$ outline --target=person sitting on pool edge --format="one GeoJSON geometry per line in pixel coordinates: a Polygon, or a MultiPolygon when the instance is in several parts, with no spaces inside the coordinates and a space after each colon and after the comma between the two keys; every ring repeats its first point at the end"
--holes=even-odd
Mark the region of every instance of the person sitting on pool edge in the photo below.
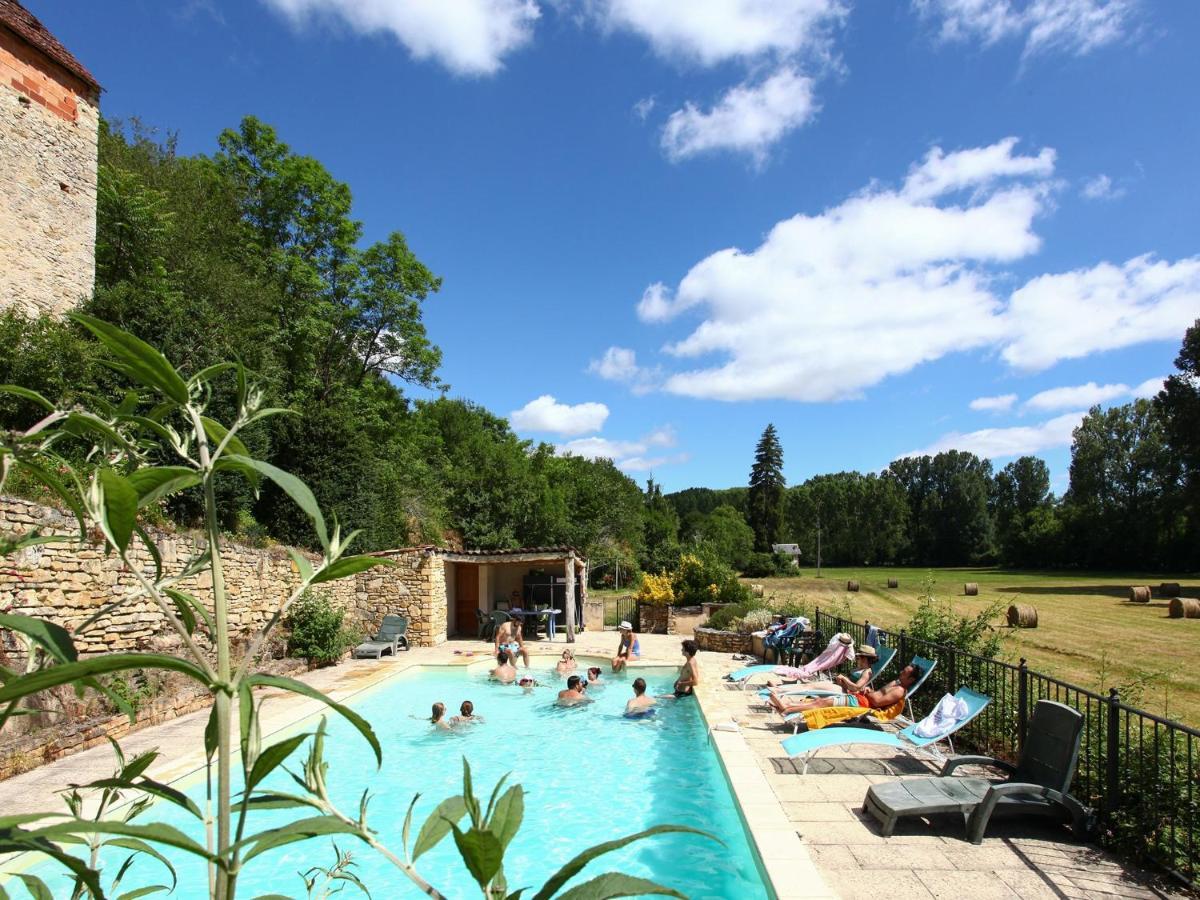
{"type": "Polygon", "coordinates": [[[866,709],[881,709],[889,707],[904,699],[909,689],[919,680],[923,673],[920,667],[911,664],[900,671],[898,678],[881,689],[862,691],[835,696],[813,698],[770,695],[768,699],[771,705],[783,715],[819,708],[836,706],[859,707],[866,709]]]}
{"type": "Polygon", "coordinates": [[[520,620],[511,619],[502,623],[497,627],[494,638],[494,651],[498,658],[501,649],[507,650],[511,659],[515,660],[518,654],[524,659],[525,668],[529,668],[529,655],[523,641],[523,629],[520,620]]]}
{"type": "Polygon", "coordinates": [[[585,692],[587,683],[578,675],[571,675],[567,680],[567,687],[558,694],[556,701],[558,705],[571,706],[590,701],[585,692]]]}
{"type": "Polygon", "coordinates": [[[577,668],[577,664],[574,658],[573,650],[568,648],[563,650],[560,660],[556,666],[556,670],[557,674],[565,676],[572,672],[577,668]]]}
{"type": "Polygon", "coordinates": [[[468,700],[464,700],[460,707],[460,714],[451,718],[449,724],[453,726],[480,724],[484,721],[482,716],[475,715],[472,701],[468,700]]]}
{"type": "Polygon", "coordinates": [[[646,682],[641,676],[633,680],[632,687],[635,696],[627,702],[624,715],[631,718],[642,717],[652,714],[657,703],[654,697],[646,695],[646,682]]]}
{"type": "Polygon", "coordinates": [[[431,725],[436,729],[443,730],[448,730],[450,727],[444,718],[445,712],[445,704],[441,702],[435,702],[432,706],[432,713],[430,721],[431,725]]]}
{"type": "Polygon", "coordinates": [[[493,679],[505,683],[511,683],[517,678],[517,672],[511,661],[510,655],[507,650],[502,649],[498,651],[497,658],[498,666],[491,671],[490,676],[493,679]]]}
{"type": "Polygon", "coordinates": [[[687,639],[680,644],[685,660],[679,671],[679,675],[674,684],[674,697],[677,698],[694,695],[694,688],[700,683],[700,675],[698,661],[696,657],[698,646],[695,640],[687,639]]]}
{"type": "Polygon", "coordinates": [[[640,645],[631,625],[628,621],[622,621],[619,626],[620,638],[616,656],[612,660],[612,671],[616,673],[624,669],[630,659],[640,659],[640,645]]]}

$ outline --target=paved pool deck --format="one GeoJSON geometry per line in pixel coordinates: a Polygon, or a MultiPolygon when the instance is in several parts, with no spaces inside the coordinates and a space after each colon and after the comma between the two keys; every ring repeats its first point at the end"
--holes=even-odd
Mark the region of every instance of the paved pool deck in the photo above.
{"type": "MultiPolygon", "coordinates": [[[[804,898],[943,898],[1146,898],[1162,896],[1141,873],[1129,870],[1096,848],[1073,843],[1065,830],[1026,824],[994,827],[980,847],[962,840],[960,824],[901,824],[892,838],[880,838],[877,825],[859,811],[869,784],[894,778],[883,763],[889,752],[831,749],[802,776],[781,750],[778,719],[758,705],[757,695],[730,686],[721,676],[741,665],[726,654],[701,653],[703,683],[697,698],[709,724],[736,722],[739,730],[710,732],[775,895],[784,900],[804,898]]],[[[354,661],[304,674],[303,680],[341,702],[413,666],[469,664],[487,658],[488,646],[479,641],[454,640],[433,648],[418,648],[391,659],[354,661]]],[[[97,747],[0,782],[0,807],[8,814],[62,808],[54,793],[70,783],[81,783],[110,773],[113,764],[110,748],[97,747]]],[[[148,773],[166,783],[189,776],[203,766],[203,733],[209,713],[205,710],[129,735],[121,741],[126,756],[157,748],[161,755],[148,773]]],[[[326,709],[322,703],[271,690],[263,706],[263,737],[289,729],[326,709]]],[[[642,664],[680,664],[679,637],[641,634],[642,664]]],[[[581,633],[574,647],[576,654],[612,656],[618,640],[613,632],[581,633]]],[[[565,645],[560,634],[558,641],[529,642],[536,655],[557,656],[565,645]]],[[[890,764],[906,776],[934,771],[902,759],[890,764]]]]}

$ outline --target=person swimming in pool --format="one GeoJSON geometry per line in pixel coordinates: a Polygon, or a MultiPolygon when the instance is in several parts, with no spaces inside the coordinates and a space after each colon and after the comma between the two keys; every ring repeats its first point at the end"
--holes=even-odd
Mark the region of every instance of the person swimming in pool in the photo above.
{"type": "Polygon", "coordinates": [[[460,714],[451,718],[448,723],[453,727],[466,725],[483,724],[483,717],[475,714],[472,701],[468,700],[464,700],[460,707],[460,714]]]}
{"type": "Polygon", "coordinates": [[[646,695],[647,684],[643,678],[639,677],[633,681],[632,686],[634,697],[628,701],[625,710],[625,717],[642,717],[652,713],[657,703],[654,697],[646,695]]]}
{"type": "Polygon", "coordinates": [[[542,686],[537,680],[529,676],[521,676],[516,683],[520,687],[527,693],[531,693],[534,688],[542,686]]]}
{"type": "Polygon", "coordinates": [[[493,680],[499,681],[506,684],[511,683],[517,678],[517,671],[513,665],[508,650],[502,649],[497,653],[497,659],[498,665],[491,671],[490,676],[493,680]]]}
{"type": "Polygon", "coordinates": [[[509,656],[514,662],[518,654],[523,658],[526,669],[529,665],[529,654],[524,645],[522,623],[515,619],[500,623],[496,630],[494,638],[494,651],[497,658],[502,649],[507,651],[509,656]]]}
{"type": "Polygon", "coordinates": [[[679,674],[674,684],[674,698],[693,696],[695,687],[699,684],[700,678],[699,666],[696,657],[698,646],[695,640],[689,639],[681,642],[681,647],[685,660],[680,669],[679,674]]]}
{"type": "Polygon", "coordinates": [[[438,730],[448,730],[450,726],[445,719],[445,704],[441,702],[435,702],[432,706],[432,714],[430,720],[431,725],[438,730]]]}
{"type": "Polygon", "coordinates": [[[631,659],[640,659],[640,645],[631,623],[627,621],[622,621],[619,626],[620,638],[616,656],[612,660],[612,671],[616,673],[622,671],[631,659]]]}
{"type": "Polygon", "coordinates": [[[561,657],[556,666],[556,672],[560,675],[565,676],[575,671],[577,667],[577,663],[574,657],[573,650],[568,648],[563,650],[561,657]]]}
{"type": "Polygon", "coordinates": [[[586,695],[586,682],[578,675],[571,675],[567,680],[566,689],[560,691],[555,702],[561,706],[573,706],[592,701],[586,695]]]}
{"type": "Polygon", "coordinates": [[[602,671],[600,667],[596,666],[588,667],[587,674],[587,684],[591,686],[602,686],[602,671]]]}

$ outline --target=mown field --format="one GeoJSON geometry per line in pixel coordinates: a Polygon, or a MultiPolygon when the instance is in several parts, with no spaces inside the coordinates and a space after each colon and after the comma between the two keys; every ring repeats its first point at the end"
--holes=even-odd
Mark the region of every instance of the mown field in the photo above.
{"type": "Polygon", "coordinates": [[[926,579],[933,579],[933,596],[951,601],[957,614],[971,615],[998,601],[1003,605],[994,623],[1004,633],[1003,657],[1015,661],[1024,655],[1030,667],[1081,686],[1105,691],[1115,685],[1133,705],[1194,725],[1200,724],[1200,667],[1194,663],[1200,643],[1200,619],[1168,619],[1167,601],[1155,596],[1148,605],[1128,602],[1130,584],[1158,585],[1165,580],[1181,582],[1183,596],[1200,597],[1200,576],[1023,572],[983,568],[928,569],[922,568],[824,568],[820,580],[809,570],[795,578],[745,579],[765,586],[765,594],[779,602],[796,599],[831,612],[893,628],[903,627],[916,607],[926,579]],[[1004,622],[1004,611],[1014,602],[1036,606],[1039,622],[1037,629],[1009,629],[1004,622]],[[964,582],[977,582],[981,593],[976,597],[963,596],[964,582]],[[846,582],[859,580],[860,592],[847,593],[846,582]],[[897,578],[900,587],[887,589],[887,578],[897,578]]]}

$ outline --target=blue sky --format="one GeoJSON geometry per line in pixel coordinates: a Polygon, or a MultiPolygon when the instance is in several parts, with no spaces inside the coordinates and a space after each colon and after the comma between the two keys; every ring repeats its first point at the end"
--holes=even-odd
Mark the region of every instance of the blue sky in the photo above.
{"type": "Polygon", "coordinates": [[[1200,4],[1130,0],[691,0],[460,0],[427,5],[397,0],[134,0],[88,4],[26,1],[105,85],[101,111],[178,132],[183,152],[213,152],[218,132],[251,113],[274,125],[296,151],[315,156],[350,187],[369,242],[397,228],[445,284],[426,309],[452,391],[512,417],[521,435],[612,457],[639,480],[651,473],[669,489],[745,484],[756,438],[769,421],[781,432],[789,482],[840,469],[877,470],[904,453],[958,446],[1004,462],[1025,451],[1044,457],[1064,490],[1071,429],[1089,404],[1126,402],[1169,373],[1185,327],[1200,316],[1200,53],[1200,4]]]}

